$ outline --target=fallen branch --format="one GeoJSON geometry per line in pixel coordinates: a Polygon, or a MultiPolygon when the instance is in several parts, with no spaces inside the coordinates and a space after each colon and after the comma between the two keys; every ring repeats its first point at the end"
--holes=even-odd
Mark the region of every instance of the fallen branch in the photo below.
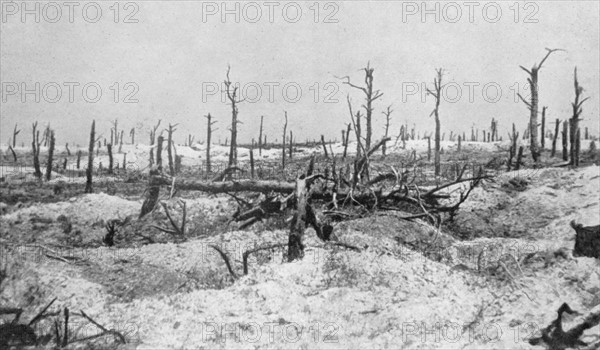
{"type": "Polygon", "coordinates": [[[233,270],[231,265],[230,262],[229,258],[226,254],[226,253],[221,250],[218,246],[214,245],[210,245],[210,247],[216,250],[220,255],[223,259],[229,272],[235,281],[238,277],[233,270]]]}

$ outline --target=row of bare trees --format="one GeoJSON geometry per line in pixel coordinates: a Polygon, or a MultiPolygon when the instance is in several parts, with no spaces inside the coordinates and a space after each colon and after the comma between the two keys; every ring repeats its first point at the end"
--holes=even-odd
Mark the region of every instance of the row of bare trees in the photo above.
{"type": "MultiPolygon", "coordinates": [[[[547,107],[542,107],[541,136],[541,149],[539,142],[540,138],[538,135],[539,93],[538,79],[539,73],[544,63],[552,53],[565,50],[559,49],[552,49],[546,48],[547,52],[539,64],[536,64],[530,69],[520,66],[528,75],[528,81],[531,92],[531,99],[528,101],[519,94],[517,95],[527,107],[530,112],[528,131],[525,136],[529,136],[530,140],[530,148],[533,160],[537,163],[540,159],[541,151],[545,146],[545,141],[546,133],[545,129],[546,113],[547,107]]],[[[579,121],[581,121],[582,105],[590,97],[582,98],[583,88],[579,84],[577,76],[577,68],[574,69],[574,80],[575,98],[572,104],[572,114],[570,120],[563,122],[563,160],[569,160],[569,165],[579,166],[579,160],[581,136],[579,121]],[[570,148],[567,153],[567,142],[570,142],[570,148]]],[[[552,145],[552,151],[551,156],[555,156],[556,145],[556,141],[559,131],[560,120],[556,119],[555,130],[552,145]]]]}

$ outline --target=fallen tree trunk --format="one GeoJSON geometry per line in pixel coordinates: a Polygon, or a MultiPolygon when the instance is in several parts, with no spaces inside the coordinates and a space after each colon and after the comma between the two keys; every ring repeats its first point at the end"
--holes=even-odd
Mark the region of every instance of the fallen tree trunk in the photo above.
{"type": "MultiPolygon", "coordinates": [[[[181,190],[187,190],[200,191],[215,194],[233,192],[255,192],[266,193],[273,192],[287,194],[294,192],[296,184],[282,181],[267,181],[247,180],[231,181],[217,182],[176,178],[174,184],[175,187],[181,190]]],[[[166,186],[171,186],[173,183],[173,179],[163,175],[153,176],[154,180],[154,184],[166,186]]]]}

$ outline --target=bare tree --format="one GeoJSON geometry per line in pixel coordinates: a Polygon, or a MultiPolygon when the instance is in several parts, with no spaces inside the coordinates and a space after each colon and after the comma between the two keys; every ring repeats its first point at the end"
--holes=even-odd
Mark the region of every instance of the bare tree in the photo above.
{"type": "Polygon", "coordinates": [[[167,146],[168,162],[170,175],[173,176],[175,175],[174,163],[173,162],[172,147],[174,147],[173,141],[172,138],[173,133],[176,131],[176,126],[179,124],[169,124],[169,128],[167,129],[168,135],[167,146]]]}
{"type": "Polygon", "coordinates": [[[87,177],[86,184],[85,193],[93,193],[92,176],[93,163],[94,153],[94,146],[96,142],[95,135],[95,120],[94,120],[91,127],[89,144],[88,153],[88,165],[86,171],[86,179],[87,177]]]}
{"type": "Polygon", "coordinates": [[[38,123],[36,120],[36,122],[32,124],[32,133],[33,137],[32,146],[33,154],[34,172],[35,176],[39,179],[41,179],[42,175],[40,167],[40,163],[39,158],[41,142],[39,139],[39,130],[37,130],[37,127],[38,123]]]}
{"type": "Polygon", "coordinates": [[[16,141],[17,135],[21,132],[20,128],[18,131],[17,126],[17,125],[16,122],[14,128],[13,132],[12,145],[13,148],[16,147],[16,141]]]}
{"type": "Polygon", "coordinates": [[[542,151],[545,147],[545,139],[546,133],[545,135],[546,130],[545,128],[546,118],[546,114],[547,106],[545,106],[542,108],[542,112],[541,131],[541,149],[542,151]]]}
{"type": "Polygon", "coordinates": [[[160,125],[161,121],[160,118],[157,123],[150,132],[150,143],[149,162],[151,167],[154,163],[154,148],[156,137],[156,133],[160,125]]]}
{"type": "Polygon", "coordinates": [[[351,125],[349,122],[347,125],[346,133],[345,131],[344,149],[342,158],[344,158],[345,160],[347,153],[347,149],[349,141],[349,137],[351,129],[351,125]]]}
{"type": "Polygon", "coordinates": [[[112,145],[113,144],[109,143],[107,145],[107,150],[109,158],[108,173],[109,174],[113,174],[113,168],[114,162],[113,158],[112,145]]]}
{"type": "Polygon", "coordinates": [[[260,128],[259,132],[258,145],[259,151],[259,155],[262,156],[262,152],[263,140],[262,136],[263,134],[263,122],[264,116],[261,115],[260,128]]]}
{"type": "Polygon", "coordinates": [[[210,175],[211,169],[210,149],[211,147],[211,139],[213,130],[212,127],[216,122],[217,121],[211,121],[212,117],[210,113],[204,117],[207,118],[207,130],[206,151],[206,171],[207,177],[209,173],[210,175]]]}
{"type": "Polygon", "coordinates": [[[351,83],[349,76],[341,78],[347,80],[343,83],[361,91],[365,94],[365,99],[366,103],[362,106],[365,110],[366,122],[366,126],[365,149],[371,149],[372,133],[372,122],[373,102],[384,95],[378,90],[373,91],[373,78],[374,68],[370,68],[370,61],[367,65],[367,67],[362,69],[365,73],[365,87],[355,85],[351,83]]]}
{"type": "Polygon", "coordinates": [[[556,152],[556,144],[559,131],[560,124],[560,120],[557,118],[555,122],[555,131],[553,137],[552,146],[551,157],[554,157],[556,152]]]}
{"type": "Polygon", "coordinates": [[[435,132],[435,175],[439,177],[440,171],[440,129],[439,108],[441,99],[442,79],[443,72],[441,68],[436,70],[437,74],[436,78],[434,78],[434,90],[427,89],[427,93],[431,95],[435,98],[435,107],[429,116],[435,116],[435,121],[436,125],[435,132]]]}
{"type": "Polygon", "coordinates": [[[577,77],[577,68],[575,68],[574,73],[575,100],[572,104],[573,115],[570,121],[570,160],[569,165],[579,166],[579,153],[577,147],[577,143],[580,142],[579,123],[581,119],[580,116],[582,112],[582,106],[585,101],[589,99],[588,97],[581,99],[581,95],[584,89],[579,84],[577,77]]]}
{"type": "MultiPolygon", "coordinates": [[[[391,113],[394,111],[391,109],[391,105],[389,106],[388,106],[386,111],[382,112],[385,116],[386,117],[386,121],[384,129],[385,131],[384,138],[387,138],[389,133],[390,119],[391,113]]],[[[386,152],[387,148],[385,142],[382,146],[382,152],[383,156],[386,156],[386,152]]]]}
{"type": "Polygon", "coordinates": [[[530,112],[529,130],[531,154],[535,162],[538,162],[540,154],[538,132],[538,102],[539,104],[538,75],[539,71],[550,54],[556,51],[565,51],[560,49],[550,49],[546,48],[547,52],[546,56],[542,59],[540,63],[535,65],[529,70],[522,66],[519,67],[529,74],[528,82],[530,87],[531,95],[530,101],[525,100],[519,93],[518,96],[521,100],[528,108],[530,112]]]}
{"type": "Polygon", "coordinates": [[[244,101],[237,98],[238,87],[233,86],[229,76],[230,70],[230,65],[228,67],[226,75],[226,79],[224,83],[226,87],[226,93],[231,105],[232,111],[231,133],[231,137],[229,157],[229,167],[234,167],[237,163],[237,124],[239,123],[238,118],[238,109],[237,104],[244,101]]]}
{"type": "Polygon", "coordinates": [[[288,119],[287,115],[287,111],[284,111],[285,115],[285,121],[283,130],[282,147],[282,170],[285,170],[286,152],[285,142],[287,130],[288,119]]]}
{"type": "Polygon", "coordinates": [[[53,159],[55,144],[55,137],[54,132],[52,129],[49,133],[49,143],[48,158],[46,168],[46,179],[48,182],[51,178],[52,167],[53,163],[53,159]]]}

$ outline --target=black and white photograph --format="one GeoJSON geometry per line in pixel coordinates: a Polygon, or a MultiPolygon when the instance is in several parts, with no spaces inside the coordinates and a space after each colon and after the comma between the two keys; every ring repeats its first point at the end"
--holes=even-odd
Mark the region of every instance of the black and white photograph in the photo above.
{"type": "Polygon", "coordinates": [[[408,1],[392,0],[203,1],[199,0],[0,0],[0,350],[63,349],[67,350],[324,349],[480,349],[600,350],[600,4],[597,0],[408,1]]]}

